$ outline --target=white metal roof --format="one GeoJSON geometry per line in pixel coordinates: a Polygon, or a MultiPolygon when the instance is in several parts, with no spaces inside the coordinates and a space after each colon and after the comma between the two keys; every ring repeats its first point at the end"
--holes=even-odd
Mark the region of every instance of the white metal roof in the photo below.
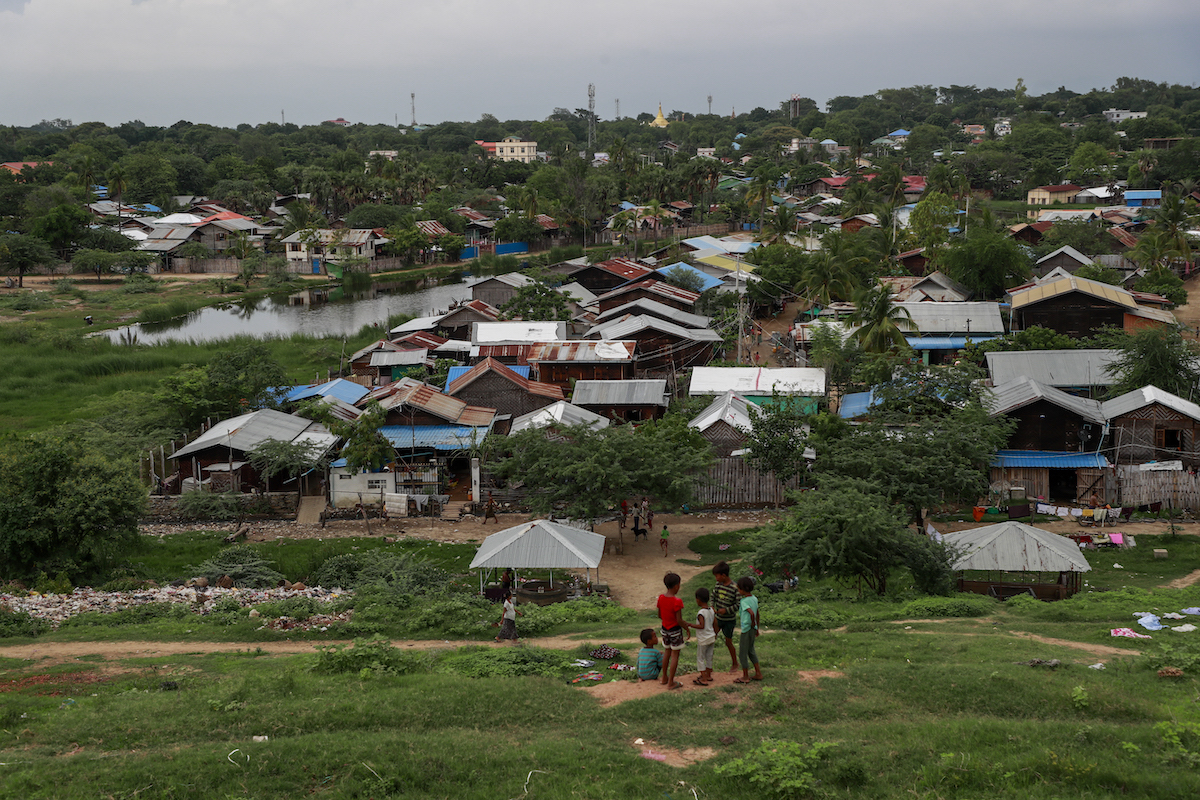
{"type": "Polygon", "coordinates": [[[1008,521],[994,525],[946,534],[943,536],[945,544],[965,550],[953,565],[953,570],[970,570],[1016,572],[1085,572],[1091,569],[1075,542],[1065,537],[1015,521],[1008,521]]]}
{"type": "Polygon", "coordinates": [[[722,394],[731,390],[743,396],[769,396],[775,391],[781,394],[824,396],[826,389],[825,369],[812,367],[780,368],[754,367],[698,367],[693,370],[689,391],[689,396],[722,394]]]}
{"type": "Polygon", "coordinates": [[[1146,386],[1102,403],[1101,409],[1107,420],[1119,417],[1154,403],[1160,404],[1200,422],[1200,406],[1159,388],[1154,386],[1146,386]]]}
{"type": "Polygon", "coordinates": [[[1085,419],[1098,423],[1105,422],[1099,401],[1075,396],[1039,382],[1026,376],[1020,376],[1008,382],[996,386],[988,390],[991,400],[989,412],[994,416],[1010,412],[1042,400],[1067,410],[1085,419]]]}
{"type": "Polygon", "coordinates": [[[250,453],[262,443],[271,440],[288,442],[301,441],[312,442],[322,448],[328,448],[336,443],[337,437],[330,433],[320,424],[304,418],[271,409],[263,409],[218,422],[190,443],[175,453],[172,458],[182,458],[211,447],[226,447],[242,453],[250,453]]]}
{"type": "Polygon", "coordinates": [[[408,321],[392,329],[390,333],[397,336],[420,331],[427,331],[435,329],[444,315],[437,315],[433,316],[419,317],[408,321]]]}
{"type": "Polygon", "coordinates": [[[903,302],[894,305],[907,309],[917,331],[922,335],[963,333],[980,334],[1001,334],[1005,332],[1003,320],[998,303],[994,302],[903,302]]]}
{"type": "Polygon", "coordinates": [[[753,425],[752,411],[750,409],[751,403],[731,390],[718,397],[703,411],[696,417],[689,422],[689,426],[704,431],[716,423],[722,421],[733,427],[749,432],[753,425]]]}
{"type": "Polygon", "coordinates": [[[552,321],[488,321],[473,323],[471,343],[475,345],[518,344],[565,340],[567,336],[567,323],[552,321]]]}
{"type": "Polygon", "coordinates": [[[719,334],[706,328],[685,327],[648,314],[620,316],[619,317],[593,327],[584,335],[588,337],[594,336],[608,340],[621,340],[626,339],[646,329],[651,329],[683,340],[719,342],[723,340],[719,334]]]}
{"type": "Polygon", "coordinates": [[[487,537],[480,546],[469,568],[563,569],[576,568],[597,569],[603,555],[605,536],[547,520],[536,520],[502,530],[487,537]]]}
{"type": "Polygon", "coordinates": [[[579,380],[575,384],[571,402],[579,406],[594,405],[602,406],[615,405],[654,405],[667,406],[669,402],[666,379],[628,379],[626,380],[579,380]]]}
{"type": "Polygon", "coordinates": [[[570,426],[585,424],[595,431],[609,426],[609,419],[563,400],[529,413],[516,417],[511,424],[509,434],[512,435],[529,428],[542,428],[554,423],[570,426]]]}

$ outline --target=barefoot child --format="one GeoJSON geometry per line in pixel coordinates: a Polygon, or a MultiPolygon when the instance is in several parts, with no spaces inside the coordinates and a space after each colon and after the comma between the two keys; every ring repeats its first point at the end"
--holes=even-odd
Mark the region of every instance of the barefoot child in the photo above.
{"type": "Polygon", "coordinates": [[[681,580],[679,575],[669,572],[664,576],[665,593],[659,595],[657,607],[662,625],[661,635],[664,648],[664,662],[661,683],[669,689],[681,688],[682,684],[674,680],[678,664],[679,656],[685,645],[685,633],[690,639],[690,630],[684,627],[682,616],[683,601],[677,596],[681,580]]]}
{"type": "Polygon", "coordinates": [[[738,660],[733,640],[740,600],[739,593],[729,577],[730,568],[727,562],[721,560],[712,569],[716,584],[712,592],[713,607],[716,627],[724,638],[725,645],[731,658],[731,671],[738,671],[738,660]]]}
{"type": "Polygon", "coordinates": [[[669,539],[669,533],[665,521],[660,530],[660,546],[663,551],[664,557],[668,557],[669,539]]]}
{"type": "Polygon", "coordinates": [[[503,599],[501,623],[501,628],[499,636],[495,637],[496,641],[510,640],[515,644],[518,638],[515,627],[515,619],[518,615],[523,616],[523,612],[517,611],[513,599],[511,590],[505,590],[503,594],[503,599]]]}
{"type": "Polygon", "coordinates": [[[758,626],[758,599],[753,595],[754,583],[752,578],[744,576],[738,579],[736,586],[741,597],[740,604],[740,622],[741,626],[740,649],[742,677],[735,679],[735,683],[748,683],[752,680],[762,680],[763,676],[758,661],[755,648],[755,640],[759,633],[758,626]],[[752,679],[749,674],[749,664],[753,664],[755,673],[752,679]]]}
{"type": "Polygon", "coordinates": [[[657,636],[652,628],[646,628],[641,631],[640,638],[644,646],[639,652],[637,662],[637,674],[640,682],[658,681],[663,662],[663,654],[655,648],[658,641],[657,636]]]}
{"type": "Polygon", "coordinates": [[[715,647],[716,635],[714,624],[714,611],[709,607],[710,593],[706,587],[701,587],[696,590],[695,597],[699,608],[696,623],[685,623],[688,627],[697,630],[697,668],[700,674],[697,678],[693,679],[693,684],[705,686],[712,682],[713,655],[715,647]]]}

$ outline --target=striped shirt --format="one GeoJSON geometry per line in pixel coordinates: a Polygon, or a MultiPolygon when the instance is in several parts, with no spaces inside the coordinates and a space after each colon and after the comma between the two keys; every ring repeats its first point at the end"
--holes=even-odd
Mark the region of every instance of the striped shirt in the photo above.
{"type": "Polygon", "coordinates": [[[643,647],[638,653],[637,671],[638,677],[643,680],[654,680],[658,679],[662,665],[662,652],[654,648],[648,647],[643,647]]]}
{"type": "Polygon", "coordinates": [[[740,604],[740,595],[735,585],[731,582],[726,584],[717,583],[712,592],[712,605],[717,619],[726,620],[736,619],[740,604]]]}

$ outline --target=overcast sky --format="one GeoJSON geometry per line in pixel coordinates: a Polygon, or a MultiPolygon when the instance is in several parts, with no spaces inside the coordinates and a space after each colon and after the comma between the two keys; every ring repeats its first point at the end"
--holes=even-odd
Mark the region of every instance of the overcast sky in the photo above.
{"type": "Polygon", "coordinates": [[[1200,82],[1200,0],[989,0],[866,0],[816,3],[797,0],[523,0],[336,0],[0,0],[0,124],[24,126],[55,118],[116,124],[133,119],[164,126],[181,119],[225,126],[273,121],[313,124],[340,116],[358,123],[410,123],[410,93],[415,92],[417,121],[476,120],[485,112],[502,119],[544,119],[555,107],[586,108],[588,83],[596,85],[596,110],[602,119],[613,118],[617,98],[623,117],[662,108],[704,113],[711,94],[714,113],[775,107],[795,92],[824,104],[831,97],[920,84],[1013,87],[1021,77],[1033,95],[1064,86],[1078,92],[1112,85],[1120,75],[1194,85],[1200,82]]]}

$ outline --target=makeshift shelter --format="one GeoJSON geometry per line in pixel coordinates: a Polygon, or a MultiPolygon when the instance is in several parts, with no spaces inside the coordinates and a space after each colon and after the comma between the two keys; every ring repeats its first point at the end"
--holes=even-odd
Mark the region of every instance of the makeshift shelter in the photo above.
{"type": "Polygon", "coordinates": [[[550,569],[549,589],[553,590],[553,569],[583,569],[588,572],[595,570],[598,581],[598,568],[604,551],[605,537],[582,529],[547,520],[535,520],[502,530],[487,537],[481,545],[470,565],[470,569],[480,569],[480,588],[484,594],[485,572],[511,567],[515,570],[550,569]]]}
{"type": "Polygon", "coordinates": [[[958,589],[1004,599],[1019,594],[1028,594],[1041,599],[1064,599],[1080,590],[1080,574],[1091,569],[1076,543],[1067,538],[1042,529],[1011,520],[999,524],[946,534],[942,538],[946,545],[961,551],[951,567],[959,574],[958,589]],[[1057,582],[1049,583],[1038,580],[1043,573],[1057,573],[1057,582]],[[964,574],[969,571],[985,574],[969,581],[964,574]]]}

